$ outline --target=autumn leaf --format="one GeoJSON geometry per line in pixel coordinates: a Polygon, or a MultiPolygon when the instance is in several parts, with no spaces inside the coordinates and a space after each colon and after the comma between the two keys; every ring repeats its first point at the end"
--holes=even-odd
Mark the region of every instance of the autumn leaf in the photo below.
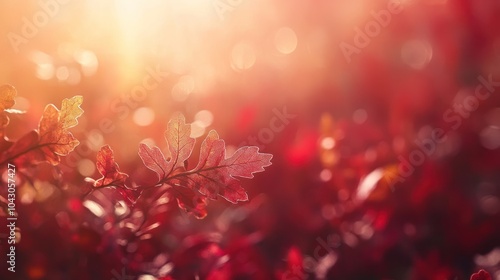
{"type": "Polygon", "coordinates": [[[11,108],[15,103],[15,96],[17,95],[17,91],[16,90],[13,86],[9,85],[4,85],[0,86],[0,138],[4,139],[5,135],[5,129],[9,123],[9,118],[5,112],[5,110],[11,108]]]}
{"type": "Polygon", "coordinates": [[[67,156],[79,143],[67,129],[73,127],[78,123],[77,118],[84,112],[80,107],[83,101],[83,96],[76,96],[69,99],[63,99],[61,111],[60,111],[52,104],[47,105],[44,112],[41,120],[39,124],[40,142],[41,149],[49,163],[56,165],[60,162],[59,156],[67,156]]]}
{"type": "Polygon", "coordinates": [[[258,147],[251,146],[251,147],[246,146],[239,149],[230,157],[226,159],[225,143],[218,135],[216,131],[211,130],[201,146],[199,163],[193,170],[185,174],[186,182],[189,186],[198,190],[203,194],[213,199],[218,195],[233,203],[249,200],[246,192],[235,177],[249,178],[253,178],[253,173],[264,171],[264,167],[271,165],[272,155],[258,152],[258,147]]]}
{"type": "Polygon", "coordinates": [[[175,168],[184,166],[184,162],[188,159],[191,154],[195,144],[195,139],[190,136],[191,130],[191,126],[185,123],[185,117],[181,114],[179,114],[169,122],[168,127],[165,133],[165,138],[167,142],[170,153],[172,158],[167,175],[171,173],[175,168]]]}
{"type": "Polygon", "coordinates": [[[482,269],[481,270],[476,273],[475,273],[471,276],[470,280],[492,280],[492,279],[489,273],[486,271],[482,269]]]}
{"type": "Polygon", "coordinates": [[[96,189],[108,187],[111,187],[116,189],[124,199],[128,206],[133,207],[142,194],[143,189],[131,188],[126,185],[126,182],[129,177],[126,173],[121,172],[119,167],[115,160],[113,151],[108,144],[101,148],[97,154],[97,159],[96,166],[98,171],[102,177],[96,180],[90,178],[86,178],[86,182],[91,182],[93,186],[89,193],[96,189]]]}
{"type": "Polygon", "coordinates": [[[16,141],[14,145],[6,152],[6,157],[14,160],[15,164],[18,166],[27,166],[34,163],[43,162],[45,159],[44,154],[38,148],[39,139],[39,135],[37,131],[33,130],[26,134],[16,141]]]}
{"type": "Polygon", "coordinates": [[[193,195],[192,191],[198,192],[207,198],[214,199],[220,196],[232,203],[248,200],[248,195],[236,177],[247,178],[253,178],[253,173],[264,171],[264,167],[270,166],[272,155],[259,153],[257,147],[243,147],[239,149],[230,157],[226,158],[225,143],[214,130],[210,131],[201,145],[199,160],[195,168],[191,170],[186,170],[183,163],[190,157],[196,140],[190,137],[191,129],[190,125],[186,124],[184,116],[179,115],[169,123],[165,136],[169,149],[171,160],[167,159],[158,147],[150,147],[142,143],[139,148],[139,155],[146,167],[155,172],[159,179],[158,185],[167,184],[173,186],[173,192],[177,199],[180,208],[187,209],[196,209],[204,204],[186,203],[193,195]]]}
{"type": "MultiPolygon", "coordinates": [[[[71,98],[63,100],[61,110],[58,109],[52,104],[47,105],[40,121],[38,129],[30,132],[22,137],[7,150],[2,156],[3,162],[9,161],[13,161],[22,166],[29,164],[34,164],[42,162],[48,162],[53,165],[59,164],[61,156],[67,156],[80,142],[67,130],[78,124],[77,118],[84,112],[80,107],[83,101],[82,96],[76,96],[71,98]]],[[[10,104],[7,100],[3,106],[10,104]]]]}
{"type": "MultiPolygon", "coordinates": [[[[260,172],[264,171],[264,167],[271,165],[272,155],[268,154],[263,154],[258,152],[259,148],[254,146],[246,146],[239,149],[229,158],[222,161],[221,165],[225,168],[227,168],[227,172],[232,176],[235,176],[245,178],[254,178],[253,173],[260,172]]],[[[219,151],[225,155],[225,150],[219,151]]]]}
{"type": "Polygon", "coordinates": [[[13,86],[9,85],[4,85],[0,86],[0,110],[4,110],[10,108],[15,104],[15,100],[14,100],[17,94],[16,90],[13,86]]]}
{"type": "Polygon", "coordinates": [[[171,193],[177,201],[179,207],[189,213],[193,214],[196,218],[201,219],[207,216],[207,212],[206,208],[207,204],[207,198],[198,193],[198,192],[191,189],[180,186],[173,185],[171,189],[171,193]]]}
{"type": "Polygon", "coordinates": [[[97,169],[102,176],[102,177],[96,180],[93,185],[96,189],[97,188],[108,186],[116,186],[120,187],[124,186],[128,176],[127,174],[120,172],[119,166],[115,161],[113,152],[109,145],[105,145],[107,146],[103,146],[97,154],[97,161],[96,165],[97,169]]]}
{"type": "Polygon", "coordinates": [[[161,151],[158,147],[152,147],[152,148],[142,142],[139,147],[139,155],[143,162],[145,166],[156,173],[158,174],[159,180],[166,177],[168,173],[171,168],[171,162],[173,161],[168,162],[165,157],[161,151]]]}
{"type": "Polygon", "coordinates": [[[117,189],[118,191],[125,200],[126,204],[130,207],[133,207],[139,198],[142,194],[142,190],[136,189],[131,189],[124,185],[123,187],[117,187],[117,189]]]}
{"type": "Polygon", "coordinates": [[[233,203],[240,201],[247,201],[248,197],[245,191],[234,177],[253,178],[253,173],[263,171],[265,166],[269,166],[272,155],[258,153],[258,147],[243,147],[238,150],[229,158],[225,159],[225,142],[221,140],[216,132],[211,130],[201,145],[199,162],[194,169],[183,174],[176,175],[172,181],[178,184],[197,190],[201,193],[212,199],[216,199],[218,195],[233,203]]]}

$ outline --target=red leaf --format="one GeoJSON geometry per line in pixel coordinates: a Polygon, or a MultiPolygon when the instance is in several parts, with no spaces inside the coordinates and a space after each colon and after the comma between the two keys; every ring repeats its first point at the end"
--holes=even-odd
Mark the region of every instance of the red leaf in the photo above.
{"type": "Polygon", "coordinates": [[[201,145],[199,162],[195,169],[196,170],[200,170],[206,167],[213,167],[218,166],[225,157],[225,145],[224,140],[220,139],[216,131],[211,130],[201,145]]]}
{"type": "Polygon", "coordinates": [[[120,187],[124,187],[128,176],[127,174],[120,172],[118,164],[115,161],[112,149],[107,145],[103,146],[97,154],[97,161],[96,165],[98,170],[102,177],[98,179],[94,182],[94,187],[99,188],[97,187],[113,186],[120,187]]]}
{"type": "Polygon", "coordinates": [[[197,192],[191,189],[179,186],[172,186],[170,193],[174,195],[177,201],[179,207],[187,212],[192,214],[199,219],[203,219],[207,214],[206,208],[207,202],[206,198],[201,195],[197,192]]]}
{"type": "Polygon", "coordinates": [[[142,193],[142,191],[133,189],[130,189],[125,186],[126,187],[119,187],[117,188],[119,193],[121,194],[128,206],[132,206],[135,205],[135,204],[141,195],[142,193]]]}
{"type": "Polygon", "coordinates": [[[222,161],[221,165],[228,167],[228,171],[232,176],[236,176],[246,178],[254,178],[253,173],[260,172],[264,171],[264,167],[271,165],[272,155],[266,154],[258,153],[259,148],[254,146],[245,146],[237,150],[234,155],[229,158],[222,161]]]}
{"type": "Polygon", "coordinates": [[[93,182],[94,188],[115,187],[124,199],[128,206],[134,206],[137,201],[141,195],[144,189],[137,189],[129,188],[125,183],[129,176],[125,173],[121,172],[118,165],[115,161],[113,152],[111,148],[107,145],[102,147],[97,154],[97,160],[96,164],[98,171],[103,176],[95,181],[91,179],[87,181],[93,182]]]}
{"type": "Polygon", "coordinates": [[[159,148],[155,146],[155,147],[150,148],[148,145],[141,143],[139,147],[139,154],[145,166],[156,173],[160,180],[166,177],[168,173],[172,168],[172,161],[167,162],[163,154],[159,148]]]}
{"type": "Polygon", "coordinates": [[[481,269],[481,270],[476,273],[475,273],[471,276],[470,280],[492,280],[491,276],[490,275],[487,271],[481,269]]]}
{"type": "Polygon", "coordinates": [[[175,168],[184,166],[184,162],[188,159],[192,152],[195,143],[195,139],[190,136],[191,130],[191,126],[185,123],[185,119],[183,115],[179,114],[173,119],[169,122],[168,127],[165,133],[165,138],[167,142],[171,156],[172,163],[169,165],[170,169],[167,174],[170,174],[175,168]]]}
{"type": "Polygon", "coordinates": [[[184,162],[188,159],[192,152],[195,143],[195,139],[190,137],[191,130],[191,126],[186,124],[184,116],[180,114],[169,122],[165,135],[169,151],[171,156],[169,161],[166,160],[164,155],[158,147],[153,147],[151,148],[145,144],[140,144],[139,149],[139,155],[146,167],[158,174],[159,181],[164,180],[178,168],[184,169],[184,162]]]}
{"type": "Polygon", "coordinates": [[[173,188],[172,193],[176,196],[180,208],[193,213],[198,217],[206,215],[205,209],[206,201],[193,202],[193,198],[197,199],[200,194],[205,198],[215,199],[220,196],[233,203],[248,200],[248,195],[235,177],[253,178],[253,173],[264,171],[264,167],[271,165],[272,155],[259,153],[257,147],[243,147],[239,149],[230,157],[226,159],[225,143],[214,130],[210,131],[201,145],[199,160],[195,168],[189,171],[185,170],[184,162],[190,157],[196,140],[190,136],[191,130],[190,125],[186,124],[184,116],[179,115],[169,122],[165,135],[171,157],[168,161],[159,148],[141,144],[139,148],[139,154],[145,166],[156,173],[159,179],[158,184],[169,184],[173,188]]]}
{"type": "Polygon", "coordinates": [[[214,200],[218,195],[233,203],[240,201],[247,201],[248,197],[245,191],[234,177],[253,178],[253,173],[263,171],[265,167],[271,165],[272,155],[268,154],[259,153],[257,147],[243,147],[236,151],[234,155],[229,158],[225,159],[225,145],[216,132],[211,130],[201,146],[199,163],[194,169],[183,174],[175,175],[181,184],[197,190],[214,200]]]}
{"type": "Polygon", "coordinates": [[[19,166],[26,166],[38,162],[43,161],[45,157],[43,153],[40,149],[36,149],[39,141],[39,135],[37,131],[33,130],[23,136],[13,144],[10,148],[5,154],[5,158],[12,158],[14,163],[19,166]]]}

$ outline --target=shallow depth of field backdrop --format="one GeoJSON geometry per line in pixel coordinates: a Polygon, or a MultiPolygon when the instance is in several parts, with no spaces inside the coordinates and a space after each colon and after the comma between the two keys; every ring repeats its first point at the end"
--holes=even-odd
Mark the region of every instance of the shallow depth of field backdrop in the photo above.
{"type": "MultiPolygon", "coordinates": [[[[6,262],[8,230],[5,209],[0,212],[1,279],[105,279],[109,280],[198,279],[416,279],[465,279],[481,268],[490,272],[493,279],[500,279],[500,2],[491,0],[401,0],[281,1],[247,0],[89,1],[57,0],[23,1],[0,1],[0,84],[9,84],[17,88],[16,108],[27,113],[11,115],[5,136],[14,141],[37,126],[46,104],[54,104],[60,109],[62,99],[83,95],[82,115],[77,126],[69,130],[82,143],[55,168],[46,163],[17,174],[16,201],[17,220],[16,273],[8,272],[6,262]],[[153,203],[138,201],[137,216],[116,191],[100,190],[85,196],[90,184],[85,177],[99,178],[95,164],[97,151],[104,145],[110,145],[121,170],[137,181],[154,182],[156,175],[145,168],[137,153],[140,142],[167,148],[163,135],[169,120],[178,112],[184,115],[197,142],[188,166],[195,167],[201,141],[212,128],[225,140],[229,155],[242,145],[258,146],[261,152],[273,154],[272,164],[252,179],[241,179],[250,201],[233,204],[221,198],[208,204],[206,217],[198,220],[181,209],[167,196],[153,203]]],[[[2,166],[1,196],[7,197],[7,166],[2,166]]]]}

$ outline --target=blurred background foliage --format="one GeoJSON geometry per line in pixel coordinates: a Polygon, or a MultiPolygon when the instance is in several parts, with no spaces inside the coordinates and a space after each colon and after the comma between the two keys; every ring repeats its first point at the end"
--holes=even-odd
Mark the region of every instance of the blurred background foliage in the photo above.
{"type": "Polygon", "coordinates": [[[390,0],[312,1],[182,0],[65,1],[49,0],[19,2],[8,0],[0,2],[0,84],[12,84],[19,91],[14,108],[27,111],[24,115],[12,115],[6,134],[13,141],[37,125],[45,105],[76,95],[84,95],[83,114],[73,132],[82,145],[61,164],[62,178],[45,165],[30,171],[34,181],[23,180],[17,189],[20,236],[17,278],[2,268],[2,279],[114,279],[125,274],[145,280],[167,277],[178,279],[420,279],[467,279],[476,268],[487,268],[495,279],[500,279],[500,98],[496,84],[491,95],[465,116],[454,111],[481,83],[480,77],[500,82],[500,2],[492,0],[477,1],[417,0],[399,2],[401,10],[368,38],[366,46],[356,45],[357,27],[363,32],[377,19],[374,15],[387,10],[390,0]],[[272,167],[244,184],[251,201],[232,206],[223,201],[210,203],[208,217],[201,221],[185,215],[166,199],[159,202],[145,201],[134,210],[127,207],[115,194],[106,190],[81,200],[87,175],[96,178],[95,154],[102,145],[109,144],[114,149],[117,163],[137,181],[154,180],[137,157],[138,143],[144,142],[165,147],[163,132],[170,117],[180,110],[192,124],[192,136],[201,137],[215,128],[232,151],[243,144],[260,146],[263,152],[274,154],[272,167]],[[433,128],[442,128],[446,138],[401,182],[393,181],[405,170],[403,161],[420,147],[415,140],[430,139],[433,128]],[[342,42],[356,47],[358,51],[347,56],[341,47],[342,42]],[[294,117],[282,119],[283,111],[294,117]]]}

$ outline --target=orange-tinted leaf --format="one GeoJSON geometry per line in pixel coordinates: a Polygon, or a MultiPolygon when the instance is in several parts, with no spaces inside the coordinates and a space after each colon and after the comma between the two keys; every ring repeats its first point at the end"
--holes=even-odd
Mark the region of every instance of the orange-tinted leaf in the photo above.
{"type": "Polygon", "coordinates": [[[120,172],[118,164],[115,161],[112,149],[107,145],[103,146],[97,154],[97,161],[96,165],[98,170],[102,177],[98,179],[94,182],[94,187],[112,186],[123,187],[128,177],[128,175],[124,173],[120,172]]]}
{"type": "Polygon", "coordinates": [[[79,107],[83,102],[83,96],[75,96],[71,98],[62,100],[62,104],[59,119],[60,124],[63,129],[67,129],[76,126],[78,123],[77,118],[83,114],[83,110],[79,107]]]}
{"type": "Polygon", "coordinates": [[[0,110],[4,110],[12,107],[15,103],[15,96],[17,95],[17,91],[16,90],[13,86],[9,85],[4,85],[0,86],[0,110]]]}
{"type": "Polygon", "coordinates": [[[37,131],[33,130],[22,137],[13,144],[5,153],[3,158],[7,159],[11,159],[18,166],[25,166],[41,162],[45,160],[45,157],[42,151],[38,148],[39,136],[37,131]]]}
{"type": "Polygon", "coordinates": [[[7,126],[9,123],[9,118],[5,112],[4,110],[5,110],[12,107],[15,103],[15,96],[17,95],[17,91],[16,90],[13,86],[9,85],[3,85],[1,86],[0,87],[0,138],[4,138],[4,131],[7,126]]]}
{"type": "MultiPolygon", "coordinates": [[[[67,129],[73,127],[78,123],[77,118],[81,115],[83,111],[80,107],[83,99],[80,95],[69,99],[64,99],[62,103],[62,111],[58,110],[53,104],[47,105],[40,121],[38,131],[33,131],[25,135],[14,144],[7,141],[3,135],[3,129],[0,136],[4,140],[0,143],[0,147],[8,150],[2,156],[2,162],[10,161],[14,161],[21,164],[20,168],[25,165],[34,164],[46,161],[54,165],[60,164],[60,156],[67,156],[79,143],[67,129]]],[[[9,106],[13,106],[13,96],[15,96],[15,88],[6,88],[1,92],[8,93],[0,98],[1,107],[9,106]]],[[[5,117],[2,122],[0,119],[0,124],[6,125],[5,117]]]]}
{"type": "Polygon", "coordinates": [[[46,161],[56,166],[60,161],[60,156],[67,156],[79,143],[67,129],[73,127],[78,123],[77,119],[84,111],[79,107],[83,100],[81,96],[76,96],[70,99],[63,99],[61,112],[52,104],[46,106],[41,120],[39,124],[40,140],[39,145],[46,157],[46,161]]]}

